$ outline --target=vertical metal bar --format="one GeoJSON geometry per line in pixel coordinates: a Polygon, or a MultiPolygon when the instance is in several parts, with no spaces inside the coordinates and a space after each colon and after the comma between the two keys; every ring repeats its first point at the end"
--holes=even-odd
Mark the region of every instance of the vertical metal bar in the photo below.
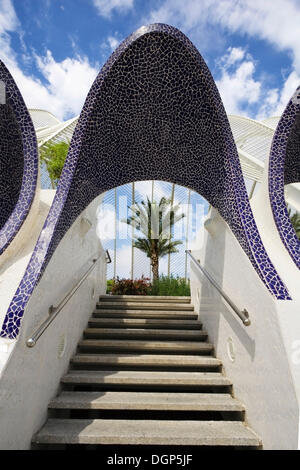
{"type": "Polygon", "coordinates": [[[114,197],[115,215],[115,225],[114,242],[114,278],[116,278],[116,267],[117,249],[117,188],[115,188],[114,191],[114,197]]]}
{"type": "MultiPolygon", "coordinates": [[[[175,188],[175,184],[173,182],[171,192],[171,210],[173,209],[174,199],[175,188]]],[[[170,277],[170,271],[171,257],[171,253],[169,253],[168,256],[168,277],[170,277]]],[[[171,230],[171,224],[170,227],[170,240],[172,235],[171,230]]]]}
{"type": "Polygon", "coordinates": [[[189,190],[188,195],[188,206],[187,215],[186,234],[186,244],[185,263],[185,280],[187,280],[187,270],[188,258],[187,260],[188,254],[187,255],[188,246],[189,228],[190,209],[190,202],[191,194],[191,190],[189,190]]]}
{"type": "MultiPolygon", "coordinates": [[[[134,238],[133,240],[134,234],[134,227],[132,224],[132,234],[131,259],[131,279],[135,278],[134,277],[134,238]]],[[[133,182],[132,185],[132,207],[135,203],[135,182],[133,182]]]]}

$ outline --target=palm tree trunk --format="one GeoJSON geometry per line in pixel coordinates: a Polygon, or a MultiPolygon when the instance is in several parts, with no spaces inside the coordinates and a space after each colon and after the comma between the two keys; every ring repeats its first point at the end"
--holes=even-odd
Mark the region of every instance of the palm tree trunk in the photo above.
{"type": "Polygon", "coordinates": [[[151,259],[152,273],[153,277],[153,281],[154,281],[158,280],[159,276],[159,259],[157,255],[152,255],[151,259]]]}

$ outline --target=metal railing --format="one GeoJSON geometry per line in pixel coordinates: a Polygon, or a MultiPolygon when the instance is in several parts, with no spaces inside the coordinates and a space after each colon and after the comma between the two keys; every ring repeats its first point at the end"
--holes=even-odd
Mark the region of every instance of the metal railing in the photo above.
{"type": "Polygon", "coordinates": [[[186,252],[191,258],[196,265],[221,295],[224,299],[238,316],[241,320],[245,326],[249,326],[251,323],[248,312],[246,309],[240,310],[217,283],[214,279],[205,269],[196,258],[192,255],[191,250],[186,250],[186,252]]]}
{"type": "Polygon", "coordinates": [[[106,250],[106,260],[107,264],[113,263],[112,262],[111,257],[109,252],[110,251],[106,250]]]}
{"type": "MultiPolygon", "coordinates": [[[[33,334],[26,342],[27,347],[31,348],[35,346],[38,340],[54,320],[63,308],[73,296],[95,267],[97,261],[102,257],[102,252],[97,258],[92,260],[93,264],[85,273],[75,285],[67,294],[59,304],[55,308],[53,305],[49,307],[49,315],[46,319],[37,329],[33,334]]],[[[107,263],[111,262],[110,256],[108,250],[106,250],[106,255],[108,260],[107,263]]]]}

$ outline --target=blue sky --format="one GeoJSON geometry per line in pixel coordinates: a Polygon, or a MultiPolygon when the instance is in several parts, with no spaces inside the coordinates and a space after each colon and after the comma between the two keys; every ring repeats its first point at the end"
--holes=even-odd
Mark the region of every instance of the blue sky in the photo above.
{"type": "Polygon", "coordinates": [[[120,42],[132,32],[147,23],[164,22],[178,27],[192,40],[206,61],[215,79],[228,113],[241,114],[254,118],[262,119],[271,115],[281,114],[290,97],[300,82],[300,0],[77,0],[0,0],[0,56],[10,70],[18,84],[28,107],[48,109],[62,120],[79,114],[88,91],[100,68],[120,42]]]}

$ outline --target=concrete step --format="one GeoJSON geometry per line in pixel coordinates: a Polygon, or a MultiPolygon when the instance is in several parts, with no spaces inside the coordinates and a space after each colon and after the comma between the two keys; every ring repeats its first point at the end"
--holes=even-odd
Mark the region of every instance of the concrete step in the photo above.
{"type": "Polygon", "coordinates": [[[176,387],[196,387],[200,386],[217,387],[227,387],[232,385],[231,381],[220,373],[216,372],[194,372],[154,371],[135,371],[105,370],[101,371],[81,370],[70,370],[62,379],[62,384],[88,384],[128,386],[143,386],[176,387]]]}
{"type": "Polygon", "coordinates": [[[169,369],[180,368],[182,369],[187,368],[194,369],[202,368],[220,368],[223,363],[219,360],[210,356],[184,355],[164,355],[152,354],[148,355],[122,354],[115,355],[111,354],[78,354],[72,358],[71,363],[75,365],[85,366],[112,366],[122,368],[129,367],[144,368],[142,367],[155,368],[171,368],[169,369]]]}
{"type": "Polygon", "coordinates": [[[152,319],[156,319],[179,320],[197,320],[198,316],[196,313],[192,312],[170,311],[158,310],[137,310],[130,308],[132,309],[98,309],[93,312],[93,317],[98,318],[123,318],[152,319]]]}
{"type": "Polygon", "coordinates": [[[116,301],[97,302],[97,309],[122,309],[155,310],[159,310],[185,311],[193,311],[194,307],[190,304],[184,303],[179,303],[179,304],[171,302],[145,302],[139,301],[141,302],[124,301],[120,302],[116,301]]]}
{"type": "Polygon", "coordinates": [[[159,392],[155,393],[143,392],[63,392],[49,403],[49,408],[54,409],[115,410],[171,410],[175,411],[179,410],[190,411],[245,411],[244,405],[227,393],[165,393],[159,392]]]}
{"type": "Polygon", "coordinates": [[[159,392],[155,393],[145,392],[129,392],[107,391],[105,392],[63,392],[57,397],[52,400],[49,405],[49,409],[82,409],[87,410],[91,409],[98,410],[143,410],[202,411],[242,412],[246,409],[243,404],[229,395],[231,394],[203,393],[189,393],[159,392]]]}
{"type": "Polygon", "coordinates": [[[170,339],[194,341],[203,341],[207,339],[207,332],[200,330],[172,330],[170,329],[166,330],[156,329],[114,328],[98,328],[94,327],[85,329],[84,334],[85,338],[117,338],[138,339],[142,338],[149,339],[170,339]]]}
{"type": "Polygon", "coordinates": [[[79,350],[91,350],[124,351],[128,352],[132,351],[153,352],[157,354],[166,352],[172,354],[180,353],[185,354],[211,354],[213,351],[213,344],[203,342],[181,341],[157,341],[125,340],[101,339],[103,340],[95,339],[84,339],[79,342],[79,350]]]}
{"type": "Polygon", "coordinates": [[[120,445],[170,445],[225,446],[260,446],[260,441],[257,435],[249,428],[240,422],[206,421],[176,421],[144,420],[127,420],[97,419],[93,420],[79,419],[49,419],[44,427],[35,435],[34,444],[85,444],[120,445]]]}
{"type": "Polygon", "coordinates": [[[202,323],[198,321],[194,320],[178,320],[137,318],[91,318],[89,321],[89,326],[92,327],[119,328],[140,328],[144,329],[146,328],[153,329],[151,328],[167,329],[194,330],[198,330],[202,328],[202,323]]]}
{"type": "Polygon", "coordinates": [[[148,302],[153,303],[151,302],[184,303],[190,303],[192,297],[180,296],[152,296],[130,295],[101,295],[99,299],[100,302],[128,301],[133,302],[148,302]]]}

